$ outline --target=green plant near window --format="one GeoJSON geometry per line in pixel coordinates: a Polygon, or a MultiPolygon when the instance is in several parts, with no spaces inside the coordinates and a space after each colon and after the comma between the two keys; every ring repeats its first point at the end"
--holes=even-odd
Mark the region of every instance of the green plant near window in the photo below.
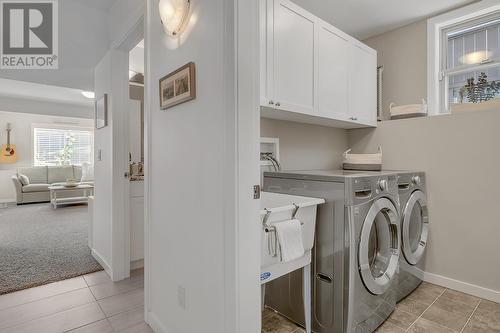
{"type": "Polygon", "coordinates": [[[473,77],[468,79],[466,85],[460,89],[460,95],[462,103],[465,96],[466,96],[469,102],[475,103],[479,103],[488,101],[494,99],[496,95],[500,92],[500,82],[494,81],[488,82],[486,73],[481,72],[476,82],[473,77]]]}
{"type": "Polygon", "coordinates": [[[65,140],[65,144],[64,148],[60,150],[58,154],[57,159],[59,165],[69,165],[73,156],[74,151],[73,147],[76,140],[73,134],[71,133],[66,135],[65,140]]]}

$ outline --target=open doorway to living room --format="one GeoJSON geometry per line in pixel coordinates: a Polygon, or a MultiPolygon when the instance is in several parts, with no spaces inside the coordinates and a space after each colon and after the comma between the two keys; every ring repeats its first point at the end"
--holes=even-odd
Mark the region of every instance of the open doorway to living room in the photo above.
{"type": "Polygon", "coordinates": [[[0,122],[2,149],[0,153],[0,201],[2,205],[0,211],[0,295],[101,270],[99,263],[92,257],[88,244],[88,232],[89,216],[87,208],[88,197],[93,194],[94,186],[93,170],[94,156],[94,137],[93,100],[85,97],[82,90],[0,78],[0,122]]]}
{"type": "MultiPolygon", "coordinates": [[[[63,1],[46,1],[44,9],[40,11],[45,24],[51,25],[52,36],[40,35],[35,31],[28,44],[36,37],[40,39],[38,45],[48,47],[57,61],[57,66],[27,67],[7,67],[4,61],[0,70],[0,144],[4,148],[0,153],[0,295],[101,270],[102,266],[93,258],[89,245],[89,225],[91,220],[87,203],[94,194],[94,163],[100,156],[95,148],[95,67],[110,49],[110,10],[115,0],[67,0],[63,1]]],[[[8,33],[6,26],[1,25],[3,36],[15,36],[8,33]]],[[[17,20],[14,11],[11,22],[22,24],[22,18],[17,20]]],[[[17,12],[23,11],[31,2],[27,1],[17,12]]],[[[11,41],[10,46],[21,44],[11,41]]]]}

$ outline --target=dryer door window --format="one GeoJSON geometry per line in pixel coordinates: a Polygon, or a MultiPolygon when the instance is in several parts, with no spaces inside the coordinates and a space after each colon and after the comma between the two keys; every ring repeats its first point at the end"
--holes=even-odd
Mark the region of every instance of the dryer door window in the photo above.
{"type": "Polygon", "coordinates": [[[374,202],[367,214],[361,232],[358,256],[360,273],[364,284],[370,292],[376,295],[384,294],[390,286],[396,272],[398,266],[399,256],[399,244],[398,213],[396,208],[392,202],[386,198],[381,198],[374,202]]]}
{"type": "Polygon", "coordinates": [[[428,225],[429,221],[426,197],[422,191],[416,190],[410,197],[404,209],[402,227],[402,247],[404,256],[407,262],[412,265],[416,265],[421,259],[425,251],[428,235],[428,225]]]}

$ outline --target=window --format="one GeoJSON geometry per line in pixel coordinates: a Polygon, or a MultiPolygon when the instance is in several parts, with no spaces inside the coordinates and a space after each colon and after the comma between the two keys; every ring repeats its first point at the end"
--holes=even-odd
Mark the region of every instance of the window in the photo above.
{"type": "Polygon", "coordinates": [[[81,165],[85,163],[93,164],[93,130],[81,128],[69,128],[39,127],[37,126],[33,128],[33,146],[34,166],[41,166],[68,165],[81,165]]]}
{"type": "Polygon", "coordinates": [[[494,17],[483,20],[475,21],[467,27],[456,28],[445,32],[445,37],[447,41],[447,57],[446,66],[443,75],[445,79],[448,87],[448,104],[465,103],[480,103],[500,97],[500,13],[494,17]]]}
{"type": "Polygon", "coordinates": [[[479,103],[500,101],[500,5],[495,1],[483,1],[437,17],[428,21],[428,94],[430,114],[447,113],[459,105],[466,108],[474,109],[473,105],[479,103]]]}

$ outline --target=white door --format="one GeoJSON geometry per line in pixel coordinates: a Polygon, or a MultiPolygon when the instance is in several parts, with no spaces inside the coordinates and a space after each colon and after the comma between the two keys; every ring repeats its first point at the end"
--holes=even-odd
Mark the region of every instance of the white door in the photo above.
{"type": "Polygon", "coordinates": [[[377,57],[375,51],[354,42],[351,46],[350,58],[351,58],[350,66],[351,70],[349,86],[350,104],[350,119],[361,124],[372,125],[376,125],[377,109],[377,57]]]}
{"type": "Polygon", "coordinates": [[[282,0],[274,0],[274,18],[273,22],[274,38],[274,107],[285,110],[309,114],[314,113],[314,17],[304,10],[288,1],[282,0]]]}
{"type": "Polygon", "coordinates": [[[316,91],[318,114],[325,117],[342,120],[347,120],[349,112],[349,88],[348,84],[349,80],[349,52],[350,48],[348,40],[338,32],[324,26],[318,26],[317,53],[317,64],[316,68],[317,86],[316,91]]]}

